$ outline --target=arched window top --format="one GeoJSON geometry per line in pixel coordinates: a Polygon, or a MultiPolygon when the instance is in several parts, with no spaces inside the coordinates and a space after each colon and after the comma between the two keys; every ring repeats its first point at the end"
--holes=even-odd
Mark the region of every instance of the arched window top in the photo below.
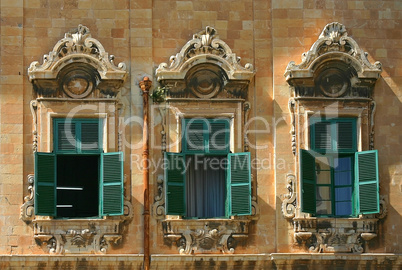
{"type": "Polygon", "coordinates": [[[170,94],[177,97],[187,97],[208,98],[217,97],[221,90],[226,89],[230,96],[245,98],[248,84],[254,76],[254,72],[253,65],[249,63],[244,66],[240,65],[240,60],[227,44],[218,37],[217,32],[214,28],[207,26],[206,30],[194,35],[192,39],[185,44],[179,53],[170,57],[170,64],[165,63],[161,63],[156,71],[157,80],[171,89],[170,94]],[[232,93],[232,88],[235,83],[240,90],[239,93],[232,93]],[[173,90],[169,85],[175,85],[173,90]],[[238,87],[240,83],[241,87],[238,87]]]}
{"type": "Polygon", "coordinates": [[[63,39],[59,40],[49,54],[44,55],[42,65],[37,61],[32,62],[28,70],[29,79],[32,83],[39,96],[58,97],[63,93],[72,98],[83,98],[87,96],[97,87],[103,95],[115,96],[127,76],[126,65],[120,62],[117,66],[113,62],[114,56],[107,53],[101,43],[97,40],[91,37],[90,29],[80,24],[75,31],[66,33],[63,39]]]}
{"type": "Polygon", "coordinates": [[[342,86],[349,85],[348,89],[366,87],[372,88],[379,77],[382,70],[380,62],[370,63],[367,57],[367,53],[362,50],[354,39],[348,36],[345,26],[337,22],[334,22],[326,25],[318,39],[312,46],[309,51],[302,54],[302,61],[298,66],[293,60],[289,63],[284,74],[288,83],[295,88],[297,97],[301,92],[304,95],[317,95],[316,91],[306,89],[316,87],[316,90],[322,91],[318,94],[330,97],[339,97],[343,95],[348,95],[342,86]],[[323,91],[323,83],[334,90],[331,91],[327,90],[323,91]],[[335,87],[345,91],[339,91],[335,94],[335,87]]]}

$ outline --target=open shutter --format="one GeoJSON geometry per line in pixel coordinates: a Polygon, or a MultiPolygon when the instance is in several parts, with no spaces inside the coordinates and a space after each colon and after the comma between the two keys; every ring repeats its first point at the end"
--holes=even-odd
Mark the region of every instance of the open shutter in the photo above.
{"type": "Polygon", "coordinates": [[[209,151],[210,153],[219,152],[223,152],[228,153],[229,151],[229,133],[230,135],[229,127],[229,123],[227,120],[217,119],[219,120],[212,121],[209,123],[209,151]]]}
{"type": "Polygon", "coordinates": [[[35,215],[52,216],[56,216],[56,158],[55,154],[51,153],[45,153],[35,152],[35,197],[34,201],[35,215]]]}
{"type": "Polygon", "coordinates": [[[81,125],[81,151],[95,151],[100,149],[100,138],[99,121],[95,121],[97,122],[82,122],[81,125]]]}
{"type": "Polygon", "coordinates": [[[101,153],[101,179],[100,183],[101,205],[101,215],[123,215],[123,195],[124,197],[123,188],[123,152],[113,152],[111,153],[101,153]]]}
{"type": "Polygon", "coordinates": [[[240,215],[251,215],[251,172],[250,153],[236,153],[228,154],[227,191],[227,197],[226,214],[227,216],[240,215]]]}
{"type": "Polygon", "coordinates": [[[56,151],[73,151],[73,152],[77,151],[76,129],[76,124],[74,120],[68,119],[68,121],[65,119],[57,119],[55,122],[55,132],[56,136],[55,141],[55,147],[56,151]]]}
{"type": "Polygon", "coordinates": [[[370,151],[356,152],[355,155],[356,192],[357,200],[357,213],[362,214],[371,214],[379,212],[379,187],[378,164],[378,154],[377,150],[372,150],[370,151]]]}
{"type": "Polygon", "coordinates": [[[166,194],[166,215],[185,215],[186,210],[185,203],[185,155],[180,153],[171,153],[165,152],[165,176],[166,188],[165,186],[166,194]]]}
{"type": "Polygon", "coordinates": [[[300,152],[300,168],[301,190],[301,206],[302,212],[314,214],[316,213],[316,183],[315,176],[316,178],[315,162],[315,158],[309,151],[301,149],[300,152]]]}

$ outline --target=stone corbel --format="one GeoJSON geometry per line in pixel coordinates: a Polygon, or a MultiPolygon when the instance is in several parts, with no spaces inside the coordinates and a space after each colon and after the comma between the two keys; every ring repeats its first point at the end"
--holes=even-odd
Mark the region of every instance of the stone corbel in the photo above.
{"type": "Polygon", "coordinates": [[[285,218],[290,219],[294,217],[295,217],[296,209],[296,179],[295,175],[291,174],[287,174],[286,177],[288,193],[284,195],[284,199],[282,203],[282,213],[285,218]]]}
{"type": "Polygon", "coordinates": [[[24,199],[24,204],[21,206],[20,219],[27,223],[33,222],[32,221],[34,217],[34,174],[29,174],[27,178],[28,180],[28,187],[29,195],[25,196],[24,199]]]}
{"type": "Polygon", "coordinates": [[[291,143],[292,151],[293,155],[296,155],[296,136],[295,117],[295,106],[296,104],[294,99],[292,97],[290,100],[289,98],[288,106],[291,118],[291,132],[290,130],[291,138],[291,143]]]}
{"type": "Polygon", "coordinates": [[[31,100],[30,105],[30,109],[32,114],[33,120],[33,132],[32,130],[33,138],[33,142],[32,140],[33,146],[33,151],[34,153],[37,152],[38,142],[37,125],[37,115],[36,113],[38,104],[37,100],[31,100]]]}
{"type": "Polygon", "coordinates": [[[380,220],[385,218],[387,215],[388,211],[386,197],[388,196],[384,195],[380,195],[380,202],[379,200],[380,208],[380,212],[374,216],[379,219],[381,219],[380,220]]]}
{"type": "Polygon", "coordinates": [[[372,150],[374,149],[374,137],[375,133],[374,124],[374,117],[376,110],[376,103],[375,101],[371,101],[370,106],[371,113],[370,118],[370,124],[369,145],[369,149],[372,150]]]}
{"type": "Polygon", "coordinates": [[[155,196],[154,201],[152,208],[152,214],[155,219],[163,219],[165,216],[165,198],[164,193],[165,195],[164,188],[164,179],[163,175],[158,175],[157,180],[157,195],[155,196]]]}

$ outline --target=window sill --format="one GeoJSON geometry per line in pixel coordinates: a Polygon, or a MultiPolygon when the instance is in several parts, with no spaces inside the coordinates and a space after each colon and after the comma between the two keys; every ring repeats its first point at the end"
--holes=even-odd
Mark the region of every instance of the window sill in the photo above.
{"type": "Polygon", "coordinates": [[[34,239],[51,254],[74,254],[78,253],[85,254],[91,253],[100,254],[105,254],[110,244],[117,245],[122,238],[121,228],[120,224],[124,222],[124,219],[120,218],[88,219],[63,219],[37,218],[32,221],[34,232],[34,239]]]}
{"type": "Polygon", "coordinates": [[[233,254],[239,241],[245,240],[248,236],[250,220],[246,219],[235,218],[233,219],[166,219],[162,221],[163,230],[165,241],[172,243],[176,242],[180,254],[214,253],[221,252],[227,254],[233,254]]]}
{"type": "Polygon", "coordinates": [[[377,236],[378,226],[378,218],[363,217],[356,218],[337,218],[315,217],[297,217],[293,218],[294,232],[294,241],[306,251],[313,253],[343,253],[347,252],[356,253],[368,252],[368,242],[377,236]]]}

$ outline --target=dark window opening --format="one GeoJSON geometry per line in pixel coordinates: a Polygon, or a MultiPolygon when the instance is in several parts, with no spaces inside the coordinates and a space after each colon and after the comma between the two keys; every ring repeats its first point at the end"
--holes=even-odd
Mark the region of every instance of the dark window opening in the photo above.
{"type": "Polygon", "coordinates": [[[57,217],[65,218],[99,217],[99,155],[57,155],[57,217]]]}

